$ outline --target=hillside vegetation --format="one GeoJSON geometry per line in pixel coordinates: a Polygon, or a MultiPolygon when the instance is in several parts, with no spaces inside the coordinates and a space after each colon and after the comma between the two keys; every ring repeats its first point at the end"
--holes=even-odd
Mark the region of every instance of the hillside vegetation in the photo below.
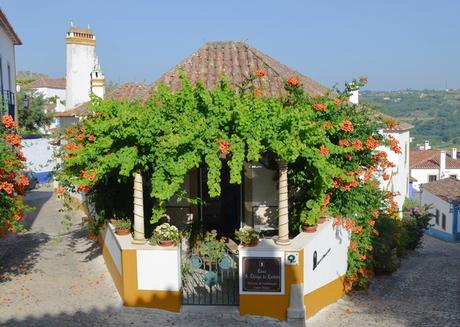
{"type": "Polygon", "coordinates": [[[379,111],[395,117],[400,121],[406,122],[415,126],[411,131],[411,135],[415,139],[412,143],[413,148],[419,143],[423,143],[424,140],[429,140],[431,144],[437,147],[460,147],[460,90],[441,91],[425,90],[406,90],[389,92],[363,91],[361,94],[361,101],[376,104],[379,111]]]}

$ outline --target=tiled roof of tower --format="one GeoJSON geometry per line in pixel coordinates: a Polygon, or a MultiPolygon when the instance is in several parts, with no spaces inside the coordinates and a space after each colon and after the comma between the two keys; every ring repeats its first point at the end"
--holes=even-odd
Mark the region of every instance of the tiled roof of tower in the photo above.
{"type": "Polygon", "coordinates": [[[427,190],[431,193],[446,201],[450,202],[459,203],[460,201],[460,181],[455,178],[451,177],[449,178],[441,179],[437,181],[432,182],[423,184],[423,190],[427,190]]]}
{"type": "Polygon", "coordinates": [[[64,79],[54,79],[44,78],[40,78],[30,83],[25,85],[24,87],[29,89],[42,88],[67,89],[66,88],[66,80],[64,79]]]}
{"type": "Polygon", "coordinates": [[[307,93],[311,95],[318,95],[323,94],[327,91],[326,87],[306,76],[290,68],[256,49],[251,47],[246,42],[230,41],[225,42],[209,42],[168,72],[158,79],[152,86],[153,89],[160,83],[165,83],[170,86],[173,91],[178,90],[181,86],[181,82],[179,78],[179,67],[182,67],[188,79],[192,82],[202,81],[205,86],[210,89],[214,88],[219,82],[223,74],[227,76],[231,84],[236,85],[240,85],[244,77],[254,72],[258,69],[264,69],[267,74],[264,85],[267,95],[276,96],[280,95],[284,93],[284,80],[292,76],[297,77],[303,85],[307,93]]]}
{"type": "MultiPolygon", "coordinates": [[[[439,169],[440,165],[439,166],[440,156],[440,150],[419,150],[415,151],[410,151],[410,169],[439,169]]],[[[446,153],[446,169],[460,169],[460,160],[456,159],[453,159],[449,153],[446,153]]]]}
{"type": "Polygon", "coordinates": [[[145,83],[125,83],[119,85],[112,91],[107,93],[105,98],[117,100],[127,100],[131,101],[134,100],[140,100],[144,99],[148,97],[151,86],[145,83]]]}

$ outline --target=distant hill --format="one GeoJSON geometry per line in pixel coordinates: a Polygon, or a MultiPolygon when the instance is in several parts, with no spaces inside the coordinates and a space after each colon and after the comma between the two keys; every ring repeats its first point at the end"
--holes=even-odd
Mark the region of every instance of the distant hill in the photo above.
{"type": "Polygon", "coordinates": [[[423,143],[424,140],[429,140],[431,144],[437,147],[444,148],[456,147],[460,148],[460,90],[443,91],[423,90],[405,90],[388,92],[365,91],[361,92],[361,101],[376,104],[379,111],[397,118],[397,119],[414,125],[414,129],[411,130],[411,136],[415,138],[411,147],[415,147],[417,143],[423,143]]]}

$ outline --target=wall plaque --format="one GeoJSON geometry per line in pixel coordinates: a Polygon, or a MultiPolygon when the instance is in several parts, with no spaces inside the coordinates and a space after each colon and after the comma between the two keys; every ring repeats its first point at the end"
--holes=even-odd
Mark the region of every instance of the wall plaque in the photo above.
{"type": "Polygon", "coordinates": [[[242,257],[242,290],[248,292],[263,292],[274,293],[282,291],[282,281],[281,277],[282,271],[281,257],[242,257]]]}

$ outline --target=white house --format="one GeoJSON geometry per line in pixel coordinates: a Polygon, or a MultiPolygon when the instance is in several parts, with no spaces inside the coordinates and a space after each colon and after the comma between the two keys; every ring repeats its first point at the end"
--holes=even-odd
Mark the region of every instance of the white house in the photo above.
{"type": "Polygon", "coordinates": [[[460,240],[460,228],[458,223],[460,199],[460,181],[455,178],[446,178],[436,181],[427,183],[420,185],[421,195],[420,197],[422,204],[427,204],[432,205],[430,212],[434,214],[435,217],[430,222],[432,226],[428,229],[427,233],[435,237],[448,241],[456,241],[460,240]]]}
{"type": "Polygon", "coordinates": [[[412,180],[414,191],[420,191],[420,185],[428,182],[432,182],[443,178],[450,177],[460,178],[460,161],[457,155],[457,149],[453,148],[451,151],[435,150],[429,148],[426,150],[418,150],[410,152],[410,175],[412,180]]]}
{"type": "Polygon", "coordinates": [[[38,93],[42,94],[45,99],[55,98],[59,98],[60,100],[65,101],[66,99],[66,79],[56,79],[40,78],[26,85],[25,88],[30,89],[36,90],[38,93]]]}
{"type": "MultiPolygon", "coordinates": [[[[380,147],[376,150],[387,152],[388,160],[396,166],[393,168],[387,168],[385,172],[391,177],[386,181],[379,177],[381,189],[390,191],[396,194],[394,198],[398,205],[399,211],[402,212],[402,208],[405,200],[409,195],[410,158],[409,154],[410,134],[410,130],[414,127],[407,123],[402,122],[395,125],[394,127],[385,129],[379,132],[386,137],[395,139],[399,144],[401,151],[400,153],[396,153],[388,147],[380,147]]],[[[357,104],[359,103],[359,90],[352,91],[350,98],[350,102],[357,104]]],[[[386,117],[390,119],[397,121],[391,117],[386,117]]]]}
{"type": "Polygon", "coordinates": [[[0,106],[0,116],[3,115],[8,114],[14,117],[17,123],[16,90],[16,69],[15,50],[15,46],[22,45],[22,43],[6,16],[4,12],[0,8],[0,90],[2,98],[0,106]]]}

